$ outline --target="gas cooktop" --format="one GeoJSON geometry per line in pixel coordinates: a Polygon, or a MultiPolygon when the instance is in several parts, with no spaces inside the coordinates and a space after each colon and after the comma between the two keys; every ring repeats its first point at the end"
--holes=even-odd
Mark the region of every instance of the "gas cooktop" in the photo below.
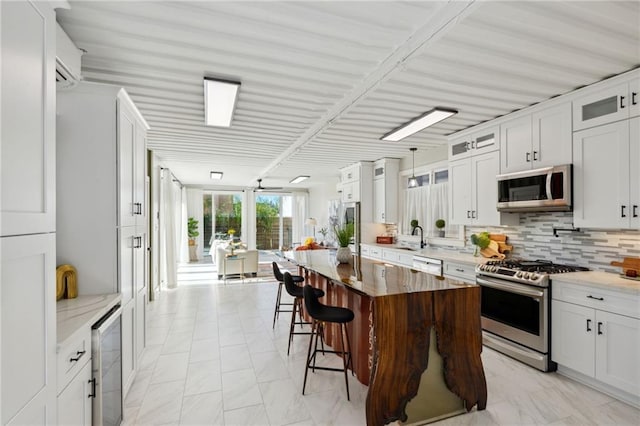
{"type": "Polygon", "coordinates": [[[480,274],[496,277],[507,280],[544,287],[548,286],[548,274],[553,274],[582,271],[588,271],[588,268],[577,266],[558,264],[552,262],[541,260],[530,261],[514,259],[502,260],[489,261],[482,265],[477,265],[476,272],[480,274]]]}

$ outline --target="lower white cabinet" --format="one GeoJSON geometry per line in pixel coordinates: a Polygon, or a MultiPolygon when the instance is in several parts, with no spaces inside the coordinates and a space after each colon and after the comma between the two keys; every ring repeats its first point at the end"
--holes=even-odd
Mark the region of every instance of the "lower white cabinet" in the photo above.
{"type": "Polygon", "coordinates": [[[57,402],[58,419],[57,424],[67,426],[74,426],[78,425],[85,426],[90,426],[92,423],[92,392],[93,390],[91,378],[92,378],[91,362],[86,362],[84,366],[61,393],[58,395],[57,402]]]}
{"type": "Polygon", "coordinates": [[[135,323],[135,317],[134,313],[135,307],[135,301],[131,301],[122,307],[122,373],[123,395],[127,394],[135,376],[136,360],[135,340],[136,336],[135,323]]]}
{"type": "Polygon", "coordinates": [[[572,284],[558,283],[554,281],[552,307],[552,337],[551,348],[553,361],[578,373],[631,395],[640,396],[640,316],[637,312],[639,298],[633,295],[619,294],[610,290],[597,290],[589,291],[588,287],[572,284]],[[629,307],[633,308],[635,303],[635,311],[629,316],[629,307]],[[618,310],[617,304],[624,315],[612,311],[618,310]],[[582,297],[585,303],[576,304],[582,297]]]}
{"type": "Polygon", "coordinates": [[[147,303],[146,299],[147,293],[147,287],[143,287],[138,293],[136,300],[136,325],[135,329],[136,333],[135,345],[136,359],[139,360],[143,353],[146,346],[146,307],[147,303]]]}
{"type": "Polygon", "coordinates": [[[467,283],[475,284],[475,264],[462,263],[458,262],[444,261],[443,266],[443,273],[445,277],[449,278],[458,279],[463,281],[467,283]]]}

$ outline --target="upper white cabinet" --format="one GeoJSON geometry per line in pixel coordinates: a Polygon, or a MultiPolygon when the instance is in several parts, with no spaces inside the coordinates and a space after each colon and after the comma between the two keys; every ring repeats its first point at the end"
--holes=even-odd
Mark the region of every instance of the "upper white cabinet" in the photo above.
{"type": "Polygon", "coordinates": [[[635,118],[579,131],[574,133],[574,224],[578,227],[605,228],[627,228],[638,229],[640,225],[640,174],[638,166],[640,162],[640,118],[635,118]]]}
{"type": "Polygon", "coordinates": [[[552,290],[552,309],[553,325],[552,334],[552,359],[560,365],[627,393],[637,399],[640,392],[640,324],[639,300],[637,296],[625,292],[605,289],[601,286],[593,287],[583,284],[566,283],[555,280],[552,290]]]}
{"type": "Polygon", "coordinates": [[[56,29],[55,14],[49,3],[13,2],[1,2],[1,84],[2,90],[1,125],[1,202],[0,232],[2,236],[28,234],[55,231],[55,110],[56,106],[55,65],[55,51],[56,29]]]}
{"type": "Polygon", "coordinates": [[[571,114],[571,102],[544,108],[504,122],[500,126],[500,173],[506,173],[572,163],[572,137],[571,114]]]}
{"type": "Polygon", "coordinates": [[[492,126],[486,127],[481,130],[477,130],[470,132],[466,132],[462,135],[454,137],[449,143],[449,160],[465,158],[475,155],[498,150],[500,146],[499,143],[499,126],[492,126]]]}
{"type": "Polygon", "coordinates": [[[577,98],[573,101],[573,124],[574,130],[580,130],[640,115],[640,83],[636,73],[631,73],[635,78],[624,81],[616,80],[616,83],[612,83],[604,82],[591,89],[586,90],[584,95],[577,98]]]}
{"type": "Polygon", "coordinates": [[[496,178],[499,168],[499,152],[494,151],[464,159],[449,162],[449,200],[450,222],[454,224],[491,226],[492,225],[516,225],[519,220],[519,215],[512,213],[502,213],[497,211],[497,183],[496,178]]]}
{"type": "Polygon", "coordinates": [[[399,159],[384,158],[375,162],[373,169],[373,178],[374,222],[381,223],[396,223],[398,220],[398,185],[399,159]]]}
{"type": "Polygon", "coordinates": [[[361,202],[361,223],[372,222],[373,214],[373,162],[366,161],[362,161],[346,167],[340,170],[341,174],[342,194],[341,199],[343,203],[361,202]]]}

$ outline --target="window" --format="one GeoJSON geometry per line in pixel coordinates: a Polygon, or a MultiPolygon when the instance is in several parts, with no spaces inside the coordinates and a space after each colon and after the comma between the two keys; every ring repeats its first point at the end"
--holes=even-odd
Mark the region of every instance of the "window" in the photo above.
{"type": "Polygon", "coordinates": [[[256,248],[265,250],[278,249],[284,246],[291,247],[293,238],[292,226],[293,214],[293,196],[287,195],[260,195],[256,197],[256,248]]]}
{"type": "MultiPolygon", "coordinates": [[[[418,187],[426,186],[430,184],[430,174],[426,174],[422,175],[416,176],[417,186],[418,187]]],[[[405,186],[409,187],[409,179],[411,178],[407,178],[407,185],[405,186]]]]}
{"type": "Polygon", "coordinates": [[[225,240],[229,240],[229,229],[235,230],[234,237],[237,239],[242,239],[242,197],[240,193],[205,193],[203,195],[203,211],[204,247],[205,251],[210,250],[212,245],[216,241],[225,240]]]}

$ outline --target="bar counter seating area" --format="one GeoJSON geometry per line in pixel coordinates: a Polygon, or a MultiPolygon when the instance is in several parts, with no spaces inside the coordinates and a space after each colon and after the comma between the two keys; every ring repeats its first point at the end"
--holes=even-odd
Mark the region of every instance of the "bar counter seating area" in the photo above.
{"type": "MultiPolygon", "coordinates": [[[[351,263],[337,263],[334,251],[327,250],[282,252],[283,257],[296,266],[305,283],[323,291],[325,295],[319,301],[325,305],[349,308],[354,314],[354,319],[346,325],[350,340],[351,368],[358,380],[368,386],[366,405],[366,425],[382,425],[397,421],[406,424],[422,424],[465,413],[473,409],[485,410],[487,398],[487,387],[481,359],[482,343],[480,316],[480,287],[403,267],[391,265],[354,256],[351,263]]],[[[324,343],[337,350],[341,349],[340,325],[329,323],[324,326],[324,343]]],[[[320,374],[312,380],[323,380],[320,374]]]]}

